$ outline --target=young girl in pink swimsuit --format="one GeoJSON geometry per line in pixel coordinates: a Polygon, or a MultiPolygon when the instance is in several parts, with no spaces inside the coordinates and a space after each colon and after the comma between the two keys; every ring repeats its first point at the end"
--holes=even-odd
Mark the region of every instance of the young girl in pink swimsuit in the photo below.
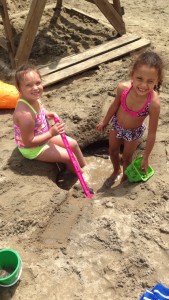
{"type": "MultiPolygon", "coordinates": [[[[52,162],[56,163],[59,162],[64,163],[71,172],[75,172],[66,149],[61,138],[60,134],[64,133],[64,123],[54,124],[51,128],[47,120],[57,117],[56,113],[46,111],[43,106],[41,100],[43,89],[41,77],[37,69],[29,65],[24,65],[17,69],[15,76],[16,85],[21,95],[21,99],[19,99],[13,115],[14,129],[16,145],[23,156],[29,159],[34,159],[46,162],[52,162]]],[[[69,143],[79,163],[80,167],[84,167],[86,163],[82,153],[77,143],[74,139],[67,137],[69,143]]]]}
{"type": "Polygon", "coordinates": [[[147,141],[141,165],[141,169],[147,173],[149,162],[149,156],[153,148],[155,142],[160,110],[160,102],[158,94],[163,78],[162,70],[163,66],[161,58],[154,52],[149,51],[140,55],[135,62],[130,73],[131,82],[124,82],[120,83],[117,89],[117,94],[114,100],[110,106],[105,117],[96,127],[98,131],[103,132],[111,119],[112,129],[109,135],[109,152],[112,164],[114,169],[110,179],[112,183],[122,175],[121,182],[127,179],[124,172],[128,165],[131,163],[133,154],[137,147],[139,139],[143,136],[145,129],[144,120],[149,114],[149,123],[147,141]],[[124,147],[122,159],[123,161],[123,171],[121,170],[120,163],[120,147],[123,141],[124,147]]]}

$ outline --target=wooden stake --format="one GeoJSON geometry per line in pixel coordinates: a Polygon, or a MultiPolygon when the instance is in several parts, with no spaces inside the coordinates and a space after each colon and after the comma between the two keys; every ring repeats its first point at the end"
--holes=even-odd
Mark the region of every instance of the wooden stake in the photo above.
{"type": "Polygon", "coordinates": [[[97,6],[101,11],[107,19],[112,25],[119,34],[122,35],[126,33],[125,26],[124,22],[123,22],[122,18],[109,2],[106,0],[94,0],[94,1],[97,6]]]}
{"type": "Polygon", "coordinates": [[[28,14],[24,28],[19,45],[16,54],[15,58],[15,62],[16,66],[18,66],[27,61],[29,57],[38,28],[47,0],[32,0],[31,6],[28,14]]]}
{"type": "Polygon", "coordinates": [[[113,5],[115,9],[118,13],[121,17],[123,14],[123,12],[120,4],[120,0],[113,0],[113,5]]]}
{"type": "Polygon", "coordinates": [[[62,0],[57,0],[57,3],[56,8],[61,8],[62,6],[62,0]]]}
{"type": "Polygon", "coordinates": [[[13,40],[13,36],[12,29],[9,18],[7,7],[6,0],[0,0],[0,10],[3,22],[4,30],[5,30],[5,34],[7,42],[7,46],[9,54],[9,56],[11,63],[13,69],[15,65],[14,58],[15,52],[15,48],[13,40]]]}

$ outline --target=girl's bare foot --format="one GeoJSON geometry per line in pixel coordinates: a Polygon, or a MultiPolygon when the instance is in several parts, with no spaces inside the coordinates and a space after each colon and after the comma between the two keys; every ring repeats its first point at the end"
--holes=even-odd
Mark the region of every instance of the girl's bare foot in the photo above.
{"type": "Polygon", "coordinates": [[[120,181],[120,185],[121,184],[127,180],[127,177],[124,173],[120,181]]]}
{"type": "Polygon", "coordinates": [[[118,177],[122,175],[122,172],[120,168],[118,171],[114,171],[110,177],[115,181],[117,178],[118,177]]]}
{"type": "Polygon", "coordinates": [[[122,172],[120,168],[118,171],[114,171],[111,175],[111,176],[106,179],[105,183],[104,183],[106,187],[111,187],[115,182],[119,180],[122,174],[122,172]]]}

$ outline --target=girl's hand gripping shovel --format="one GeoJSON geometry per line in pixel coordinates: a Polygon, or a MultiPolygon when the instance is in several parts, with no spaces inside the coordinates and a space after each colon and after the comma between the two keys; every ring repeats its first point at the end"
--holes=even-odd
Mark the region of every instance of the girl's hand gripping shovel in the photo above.
{"type": "MultiPolygon", "coordinates": [[[[84,179],[80,168],[78,163],[70,146],[66,136],[63,132],[61,135],[61,137],[67,151],[74,168],[77,176],[80,182],[85,194],[87,198],[92,198],[93,196],[93,195],[90,191],[84,179]]],[[[60,123],[60,121],[58,117],[54,117],[54,122],[56,123],[60,123]]]]}

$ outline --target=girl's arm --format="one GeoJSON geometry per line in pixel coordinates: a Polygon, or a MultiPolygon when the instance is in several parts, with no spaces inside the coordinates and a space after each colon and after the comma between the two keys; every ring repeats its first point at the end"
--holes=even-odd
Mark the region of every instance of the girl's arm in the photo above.
{"type": "Polygon", "coordinates": [[[96,125],[96,130],[101,131],[99,132],[103,132],[111,119],[113,116],[117,111],[120,105],[120,100],[123,89],[124,91],[124,86],[121,82],[121,85],[120,83],[117,89],[117,93],[115,98],[111,104],[103,120],[96,125]]]}
{"type": "Polygon", "coordinates": [[[145,149],[141,165],[141,168],[145,170],[145,171],[147,175],[149,162],[148,163],[149,156],[154,146],[156,138],[156,134],[157,130],[159,116],[160,110],[160,102],[158,96],[159,95],[156,95],[154,100],[151,104],[150,107],[149,120],[149,124],[147,140],[145,149]]]}
{"type": "Polygon", "coordinates": [[[33,117],[30,112],[21,112],[23,113],[19,113],[17,117],[18,122],[17,122],[19,127],[20,127],[22,139],[25,146],[30,147],[35,147],[40,145],[41,144],[48,142],[53,136],[64,133],[64,124],[62,123],[56,124],[50,128],[48,132],[42,134],[37,136],[34,136],[34,131],[35,121],[33,117]]]}
{"type": "Polygon", "coordinates": [[[58,115],[54,112],[45,111],[46,119],[50,119],[48,120],[53,119],[55,118],[53,117],[58,117],[58,115]]]}

